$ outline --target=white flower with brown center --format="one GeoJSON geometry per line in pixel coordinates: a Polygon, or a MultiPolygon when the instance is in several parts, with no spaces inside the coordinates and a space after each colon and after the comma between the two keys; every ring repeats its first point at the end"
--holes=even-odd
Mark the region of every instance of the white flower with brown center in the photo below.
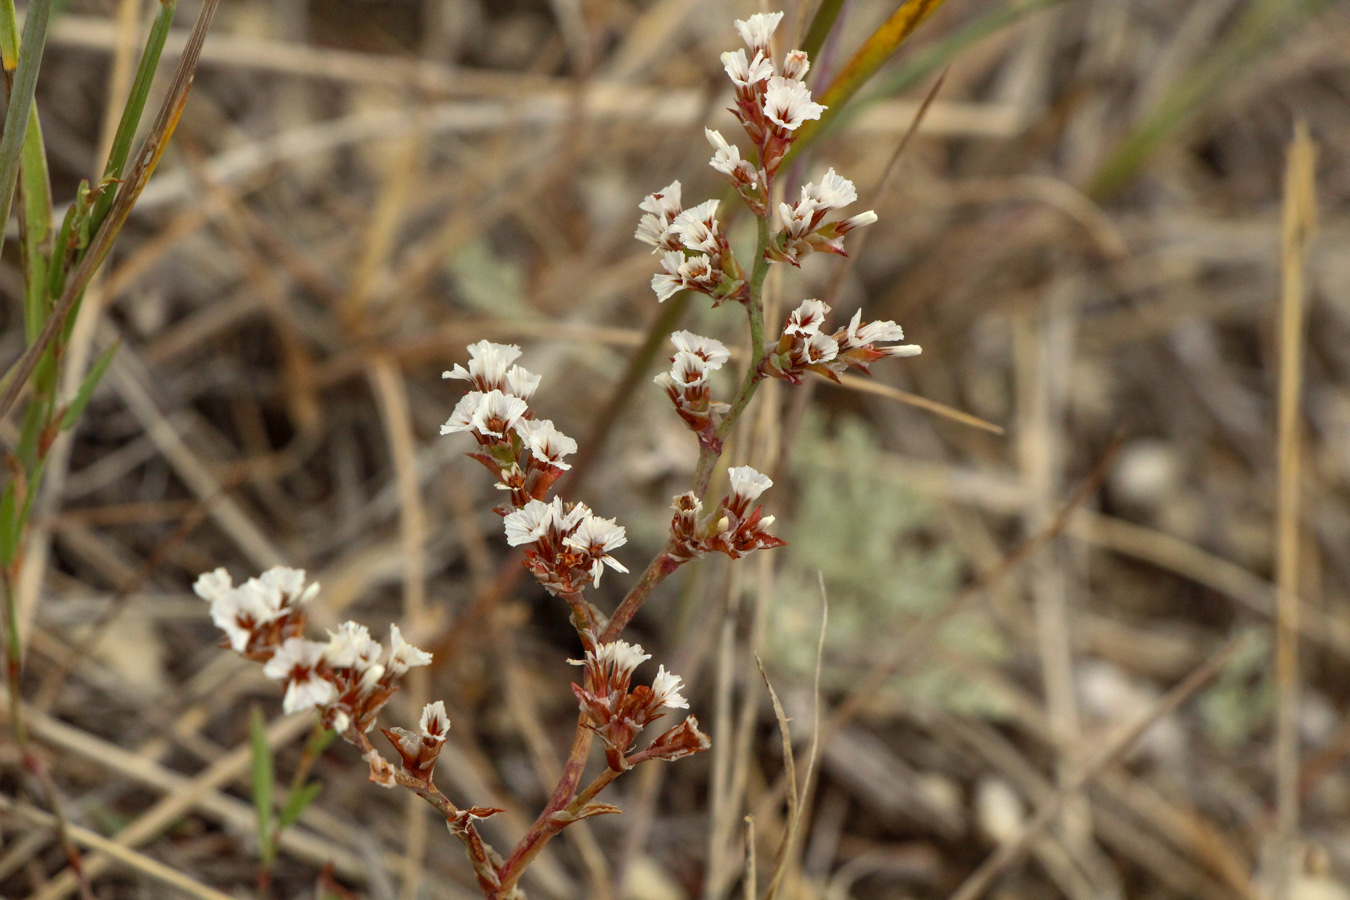
{"type": "Polygon", "coordinates": [[[419,726],[422,737],[439,742],[444,742],[450,727],[450,722],[443,701],[436,701],[425,706],[420,719],[419,726]]]}
{"type": "Polygon", "coordinates": [[[578,448],[577,441],[559,431],[550,420],[522,420],[516,424],[516,431],[529,449],[534,458],[563,470],[571,469],[570,464],[562,462],[562,458],[576,452],[578,448]]]}
{"type": "Polygon", "coordinates": [[[548,533],[553,523],[553,505],[536,499],[531,499],[524,507],[507,515],[504,520],[505,531],[509,545],[514,547],[539,541],[548,533]]]}
{"type": "Polygon", "coordinates": [[[748,57],[744,49],[739,49],[733,52],[728,51],[721,54],[721,61],[728,76],[739,91],[748,91],[755,85],[768,80],[774,76],[774,69],[772,61],[765,53],[757,53],[752,57],[748,57]]]}
{"type": "Polygon", "coordinates": [[[693,354],[706,362],[708,371],[713,371],[721,368],[730,359],[730,353],[724,344],[714,339],[694,334],[686,330],[681,330],[671,334],[671,340],[678,351],[693,354]]]}
{"type": "Polygon", "coordinates": [[[807,120],[818,120],[826,107],[812,101],[809,89],[801,82],[779,76],[775,76],[769,79],[764,98],[764,114],[771,122],[788,131],[795,131],[807,120]]]}
{"type": "Polygon", "coordinates": [[[335,690],[333,685],[317,673],[317,668],[323,659],[327,646],[323,643],[296,638],[290,638],[281,645],[265,665],[263,671],[265,676],[274,680],[286,680],[287,686],[282,709],[288,713],[325,705],[334,698],[335,690]]]}

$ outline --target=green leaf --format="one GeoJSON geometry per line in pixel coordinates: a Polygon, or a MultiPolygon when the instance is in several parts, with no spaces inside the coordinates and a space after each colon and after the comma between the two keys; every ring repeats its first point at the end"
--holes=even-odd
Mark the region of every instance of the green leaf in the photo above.
{"type": "Polygon", "coordinates": [[[252,775],[253,797],[258,820],[258,837],[265,859],[269,858],[273,832],[273,817],[275,781],[273,757],[266,731],[266,722],[259,708],[253,707],[250,723],[250,740],[252,752],[252,775]]]}
{"type": "Polygon", "coordinates": [[[60,426],[63,431],[71,429],[76,423],[82,414],[120,346],[120,341],[117,341],[100,355],[84,378],[74,398],[67,407],[62,417],[60,426]]]}
{"type": "Polygon", "coordinates": [[[16,555],[19,535],[21,530],[15,484],[11,480],[0,495],[0,564],[7,566],[12,563],[16,555]]]}
{"type": "Polygon", "coordinates": [[[303,813],[306,808],[318,797],[322,789],[322,782],[310,782],[291,793],[278,818],[278,830],[286,828],[295,823],[303,813]]]}
{"type": "Polygon", "coordinates": [[[316,757],[321,754],[330,746],[337,736],[337,731],[325,728],[313,735],[307,743],[305,752],[310,755],[316,757]]]}
{"type": "MultiPolygon", "coordinates": [[[[51,8],[51,0],[34,0],[29,5],[21,41],[18,45],[17,59],[3,131],[0,139],[0,223],[8,221],[28,128],[38,74],[44,49],[51,8]]],[[[14,46],[12,28],[14,17],[12,0],[2,0],[6,7],[0,15],[0,22],[5,33],[0,40],[5,46],[4,57],[8,59],[14,46]]]]}
{"type": "Polygon", "coordinates": [[[839,16],[844,0],[822,0],[809,26],[800,48],[805,51],[810,59],[814,60],[824,43],[839,16]]]}
{"type": "MultiPolygon", "coordinates": [[[[178,0],[160,0],[160,7],[147,39],[146,45],[114,138],[104,172],[104,179],[117,179],[123,175],[131,146],[148,100],[151,86],[176,9],[178,0]]],[[[94,208],[91,219],[94,231],[100,225],[111,207],[116,191],[111,188],[104,191],[94,208]]]]}

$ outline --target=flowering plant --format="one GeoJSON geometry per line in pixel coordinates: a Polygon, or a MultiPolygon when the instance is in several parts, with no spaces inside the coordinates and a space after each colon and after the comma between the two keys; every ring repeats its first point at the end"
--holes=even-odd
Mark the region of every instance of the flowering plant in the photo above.
{"type": "Polygon", "coordinates": [[[660,666],[650,685],[634,682],[635,670],[651,656],[620,635],[657,585],[684,564],[713,551],[733,557],[783,545],[757,501],[773,482],[748,465],[727,469],[727,492],[710,505],[709,490],[727,438],[764,378],[799,383],[808,371],[833,379],[886,357],[918,354],[893,321],[862,322],[860,313],[834,332],[824,328],[829,306],[807,298],[789,315],[776,342],[765,341],[764,283],[772,263],[799,265],[813,251],[845,255],[843,237],[877,218],[871,210],[841,219],[830,215],[858,199],[853,184],[833,171],[802,187],[797,203],[775,203],[778,172],[802,124],[824,111],[803,82],[811,64],[802,50],[776,58],[769,44],[783,13],[754,15],[735,24],[747,47],[721,56],[734,88],[734,112],[754,148],[752,160],[711,128],[705,132],[715,151],[709,165],[728,179],[757,222],[758,242],[748,272],[737,259],[718,218],[716,199],[684,209],[678,180],[645,198],[636,236],[662,255],[651,286],[660,302],[683,290],[707,294],[715,306],[735,302],[746,311],[751,349],[739,391],[729,401],[714,399],[709,376],[729,362],[732,354],[720,341],[683,331],[673,333],[671,367],[654,378],[698,441],[700,451],[690,490],[674,498],[669,538],[611,614],[605,615],[583,595],[609,570],[629,572],[613,553],[626,544],[625,528],[580,503],[549,495],[578,444],[529,408],[541,378],[517,364],[520,348],[482,341],[468,347],[469,361],[444,374],[469,386],[440,432],[469,435],[477,446],[469,455],[488,468],[505,498],[499,512],[509,545],[523,548],[524,565],[546,590],[566,602],[582,648],[580,683],[572,685],[579,706],[575,737],[564,771],[542,813],[505,858],[484,841],[475,822],[500,810],[454,805],[433,783],[434,768],[451,726],[441,701],[426,705],[417,730],[381,729],[399,758],[395,767],[366,736],[409,668],[430,664],[431,655],[410,645],[392,624],[387,651],[357,622],[344,622],[322,643],[304,638],[305,606],[318,592],[301,571],[277,567],[236,587],[223,569],[200,576],[195,586],[233,650],[264,664],[263,674],[285,684],[285,711],[316,708],[322,723],[362,751],[374,783],[411,789],[442,813],[451,832],[465,844],[480,887],[489,900],[518,897],[518,879],[551,837],[575,821],[619,810],[595,799],[614,778],[645,761],[678,759],[711,746],[692,714],[639,749],[639,734],[670,711],[688,708],[680,678],[660,666]],[[586,786],[581,784],[591,745],[598,738],[608,766],[586,786]]]}

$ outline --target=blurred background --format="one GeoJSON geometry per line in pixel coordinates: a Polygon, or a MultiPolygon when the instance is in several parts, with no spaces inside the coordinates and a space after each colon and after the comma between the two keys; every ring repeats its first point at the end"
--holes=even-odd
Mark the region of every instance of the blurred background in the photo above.
{"type": "MultiPolygon", "coordinates": [[[[1350,4],[1328,0],[946,0],[788,173],[796,185],[835,167],[879,214],[850,262],[818,255],[770,280],[775,322],[805,297],[830,298],[836,318],[895,319],[924,354],[874,366],[875,390],[770,385],[729,450],[774,476],[764,502],[790,546],[731,564],[710,558],[665,583],[629,631],[684,680],[715,751],[627,775],[604,798],[626,811],[567,830],[526,878],[533,898],[719,899],[743,888],[746,814],[754,816],[761,889],[785,828],[783,743],[753,656],[758,652],[788,714],[801,782],[814,735],[822,739],[781,894],[795,898],[945,898],[1078,777],[1119,728],[1151,715],[1154,724],[1124,755],[1101,765],[984,893],[1001,899],[1258,897],[1273,853],[1292,859],[1298,900],[1350,898],[1350,247],[1350,4]],[[1307,248],[1299,525],[1289,531],[1301,614],[1300,677],[1275,676],[1282,215],[1286,158],[1299,119],[1315,144],[1319,231],[1307,248]],[[1277,840],[1275,713],[1299,685],[1296,841],[1277,840]],[[1227,645],[1219,672],[1170,710],[1158,700],[1227,645]],[[946,76],[914,138],[891,163],[942,71],[946,76]],[[985,426],[913,406],[913,394],[962,411],[985,426]],[[824,596],[829,601],[813,707],[824,596]]],[[[641,197],[679,178],[687,205],[723,195],[702,127],[736,138],[719,53],[740,46],[732,22],[760,6],[687,0],[232,0],[219,10],[179,132],[82,314],[85,354],[123,343],[80,428],[50,461],[21,585],[32,727],[70,817],[216,889],[251,896],[258,863],[247,756],[249,709],[280,717],[280,696],[255,666],[224,652],[190,581],[218,565],[241,579],[277,562],[306,568],[323,585],[314,628],[355,617],[381,636],[393,620],[437,661],[382,717],[409,726],[426,699],[445,699],[454,725],[439,783],[458,804],[506,807],[485,832],[508,847],[546,800],[576,718],[566,611],[523,574],[502,537],[490,480],[459,437],[437,436],[463,388],[440,377],[478,339],[516,343],[543,383],[532,405],[584,446],[563,492],[628,527],[620,559],[636,572],[662,544],[671,496],[687,489],[698,448],[652,380],[678,327],[745,345],[742,317],[699,296],[658,305],[649,287],[656,260],[633,237],[641,197]]],[[[477,897],[465,855],[422,802],[366,784],[357,754],[338,743],[316,762],[322,797],[283,840],[271,896],[309,896],[325,863],[356,897],[477,897]]],[[[38,93],[58,204],[92,173],[119,66],[135,58],[151,1],[71,0],[55,19],[38,93]]],[[[76,893],[52,832],[1,814],[0,894],[54,899],[76,893]]],[[[821,86],[898,6],[893,0],[848,0],[808,82],[821,86]]],[[[90,853],[98,897],[180,896],[142,873],[90,853]]],[[[0,259],[6,361],[22,350],[17,261],[0,259]]],[[[295,771],[306,724],[277,741],[278,779],[295,771]]],[[[592,599],[608,611],[629,583],[612,573],[592,599]]],[[[780,38],[799,33],[810,10],[789,2],[780,38]]],[[[726,225],[744,254],[754,239],[745,217],[726,225]]]]}

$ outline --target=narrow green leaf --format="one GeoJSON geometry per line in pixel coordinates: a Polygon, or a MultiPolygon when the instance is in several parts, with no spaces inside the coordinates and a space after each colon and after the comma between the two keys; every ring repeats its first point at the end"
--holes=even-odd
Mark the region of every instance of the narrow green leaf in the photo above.
{"type": "Polygon", "coordinates": [[[286,828],[295,823],[312,802],[318,797],[322,789],[322,782],[310,782],[291,793],[278,817],[278,830],[286,828]]]}
{"type": "MultiPolygon", "coordinates": [[[[109,152],[109,157],[104,170],[104,179],[118,179],[123,174],[133,141],[149,97],[151,85],[174,17],[178,0],[160,0],[160,8],[152,26],[125,106],[109,152]]],[[[111,207],[116,191],[110,188],[103,192],[94,208],[91,219],[93,230],[97,230],[111,207]]]]}
{"type": "Polygon", "coordinates": [[[18,544],[18,537],[21,531],[15,485],[12,480],[6,484],[0,499],[0,565],[9,566],[15,560],[18,544]]]}
{"type": "Polygon", "coordinates": [[[22,237],[22,260],[25,284],[25,336],[28,345],[35,339],[50,309],[52,296],[48,291],[47,273],[52,247],[51,223],[52,217],[52,198],[44,145],[36,105],[29,113],[29,123],[22,150],[20,176],[22,195],[20,226],[22,237]]]}
{"type": "Polygon", "coordinates": [[[61,430],[70,430],[76,423],[82,414],[120,346],[120,341],[117,341],[101,354],[85,376],[74,398],[67,406],[61,420],[61,430]]]}
{"type": "MultiPolygon", "coordinates": [[[[44,49],[51,8],[51,0],[32,0],[29,6],[22,36],[17,55],[17,62],[0,144],[0,223],[7,222],[11,208],[39,70],[44,49]]],[[[9,4],[12,10],[12,0],[2,0],[9,4]]],[[[12,14],[7,11],[3,17],[7,18],[12,14]]]]}
{"type": "Polygon", "coordinates": [[[805,51],[810,59],[814,60],[820,50],[838,18],[843,4],[843,0],[822,0],[809,26],[800,48],[805,51]]]}
{"type": "Polygon", "coordinates": [[[250,721],[250,741],[252,753],[252,777],[253,797],[258,823],[258,840],[265,853],[272,842],[274,795],[274,766],[272,752],[267,737],[266,723],[260,709],[254,706],[250,721]]]}

